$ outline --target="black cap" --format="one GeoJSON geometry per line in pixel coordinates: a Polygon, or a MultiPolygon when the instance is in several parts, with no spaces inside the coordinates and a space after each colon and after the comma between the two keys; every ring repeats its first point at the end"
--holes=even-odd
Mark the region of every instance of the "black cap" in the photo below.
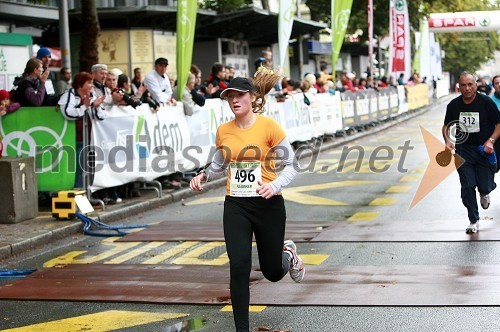
{"type": "Polygon", "coordinates": [[[161,57],[157,59],[156,58],[155,65],[164,64],[168,65],[168,60],[165,58],[161,57]]]}
{"type": "Polygon", "coordinates": [[[255,91],[255,89],[250,79],[241,77],[235,77],[237,78],[232,79],[225,90],[223,90],[221,94],[221,98],[226,98],[227,93],[231,90],[242,92],[251,92],[255,91]]]}

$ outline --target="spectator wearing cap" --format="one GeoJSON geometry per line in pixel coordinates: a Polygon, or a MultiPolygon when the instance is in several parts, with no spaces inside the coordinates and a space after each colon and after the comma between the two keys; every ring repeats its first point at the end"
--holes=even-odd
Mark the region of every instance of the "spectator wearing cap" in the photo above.
{"type": "Polygon", "coordinates": [[[342,73],[342,84],[345,92],[346,91],[353,91],[353,92],[357,91],[357,89],[354,85],[355,74],[351,72],[347,72],[349,73],[342,73]]]}
{"type": "MultiPolygon", "coordinates": [[[[49,68],[51,60],[51,54],[50,49],[45,47],[41,47],[37,52],[37,59],[41,60],[44,72],[47,71],[49,72],[48,77],[45,83],[46,87],[46,91],[48,96],[52,96],[56,95],[55,88],[55,84],[57,81],[57,76],[55,72],[51,72],[49,68]]],[[[49,103],[54,105],[57,104],[57,97],[54,103],[49,103]]]]}
{"type": "Polygon", "coordinates": [[[95,97],[106,96],[105,82],[107,74],[107,69],[108,71],[107,65],[103,64],[94,64],[91,68],[91,70],[93,78],[93,88],[92,92],[95,97]]]}
{"type": "Polygon", "coordinates": [[[151,96],[155,100],[160,103],[168,104],[169,103],[175,103],[175,99],[173,99],[172,94],[172,89],[169,78],[166,73],[168,64],[168,59],[161,57],[155,60],[155,66],[154,70],[147,75],[144,80],[144,85],[146,85],[151,96]]]}

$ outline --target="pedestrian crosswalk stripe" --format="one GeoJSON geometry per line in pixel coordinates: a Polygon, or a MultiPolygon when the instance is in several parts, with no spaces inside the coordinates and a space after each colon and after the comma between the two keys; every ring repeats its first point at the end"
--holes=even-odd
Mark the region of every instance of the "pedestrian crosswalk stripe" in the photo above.
{"type": "Polygon", "coordinates": [[[187,241],[179,244],[174,247],[169,249],[165,252],[157,254],[153,257],[143,262],[142,264],[158,264],[185,251],[198,244],[200,242],[198,241],[187,241]]]}
{"type": "Polygon", "coordinates": [[[396,200],[396,198],[394,197],[386,197],[384,198],[376,198],[369,203],[369,206],[389,206],[394,204],[396,200]]]}
{"type": "Polygon", "coordinates": [[[309,265],[319,265],[323,263],[330,255],[320,254],[300,254],[300,258],[303,260],[304,264],[309,265]]]}
{"type": "Polygon", "coordinates": [[[175,264],[183,264],[190,265],[188,264],[205,265],[212,265],[221,266],[227,264],[229,261],[227,254],[225,251],[217,257],[212,259],[204,259],[200,258],[210,251],[215,250],[221,248],[225,249],[225,242],[215,241],[217,242],[209,242],[202,245],[196,248],[185,254],[181,257],[175,259],[172,263],[175,264]]]}
{"type": "MultiPolygon", "coordinates": [[[[261,312],[267,308],[267,306],[262,306],[250,305],[249,307],[249,311],[252,312],[261,312]]],[[[219,311],[224,312],[232,312],[233,310],[231,305],[226,305],[219,311]]]]}
{"type": "Polygon", "coordinates": [[[104,264],[119,264],[124,262],[141,255],[164,244],[166,242],[153,241],[155,242],[149,242],[142,246],[136,249],[134,249],[124,254],[107,261],[104,262],[104,264]]]}
{"type": "Polygon", "coordinates": [[[408,175],[403,177],[398,181],[401,182],[416,182],[420,180],[421,176],[419,175],[408,175]]]}
{"type": "Polygon", "coordinates": [[[79,332],[83,331],[90,332],[103,332],[127,328],[161,321],[171,319],[175,319],[188,316],[188,314],[180,313],[167,313],[147,312],[125,311],[112,310],[97,313],[79,316],[53,321],[35,324],[17,328],[2,330],[5,332],[27,332],[31,331],[44,332],[62,331],[69,332],[79,332]]]}
{"type": "Polygon", "coordinates": [[[208,197],[196,199],[192,201],[186,202],[183,203],[183,205],[187,206],[204,204],[219,203],[220,203],[224,202],[225,196],[218,196],[216,197],[208,197]]]}
{"type": "Polygon", "coordinates": [[[409,186],[392,186],[386,190],[386,193],[402,193],[407,192],[409,191],[411,187],[409,186]]]}
{"type": "Polygon", "coordinates": [[[351,221],[370,221],[376,219],[380,214],[380,212],[358,212],[346,220],[351,221]]]}

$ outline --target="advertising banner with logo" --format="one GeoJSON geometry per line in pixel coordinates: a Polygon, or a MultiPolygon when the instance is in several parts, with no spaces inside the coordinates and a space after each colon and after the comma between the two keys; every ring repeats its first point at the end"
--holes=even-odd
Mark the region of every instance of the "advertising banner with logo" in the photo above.
{"type": "Polygon", "coordinates": [[[185,149],[191,145],[189,131],[182,105],[162,109],[156,113],[152,113],[147,105],[142,105],[134,110],[130,107],[120,107],[114,106],[108,110],[108,117],[102,121],[92,121],[92,138],[91,143],[96,151],[94,179],[91,189],[93,191],[135,181],[151,181],[162,175],[166,175],[179,171],[187,171],[195,168],[195,163],[187,157],[189,152],[196,153],[185,149]]]}
{"type": "Polygon", "coordinates": [[[332,45],[332,68],[335,68],[339,55],[341,47],[343,43],[345,34],[348,24],[350,16],[352,5],[353,0],[332,0],[331,5],[331,15],[332,45]]]}
{"type": "Polygon", "coordinates": [[[497,11],[477,11],[465,12],[443,13],[434,13],[430,14],[430,18],[428,20],[429,30],[432,32],[466,32],[489,31],[496,31],[500,30],[500,11],[496,10],[497,11]]]}
{"type": "Polygon", "coordinates": [[[45,191],[68,190],[74,188],[76,166],[75,129],[75,122],[66,120],[62,116],[54,107],[22,107],[19,111],[0,117],[0,133],[4,145],[3,156],[19,157],[34,156],[35,160],[38,186],[38,191],[45,191]]]}
{"type": "Polygon", "coordinates": [[[395,77],[399,77],[400,73],[404,73],[404,79],[409,80],[411,73],[411,57],[410,34],[410,29],[407,2],[404,0],[390,0],[390,34],[391,38],[390,47],[390,55],[388,72],[395,77]]]}
{"type": "MultiPolygon", "coordinates": [[[[177,52],[176,56],[177,60],[177,79],[179,87],[184,87],[187,82],[191,64],[193,50],[194,34],[196,23],[196,14],[198,3],[197,1],[177,0],[177,52]]],[[[178,91],[179,95],[173,97],[178,100],[182,100],[182,96],[184,89],[180,88],[178,91]]]]}

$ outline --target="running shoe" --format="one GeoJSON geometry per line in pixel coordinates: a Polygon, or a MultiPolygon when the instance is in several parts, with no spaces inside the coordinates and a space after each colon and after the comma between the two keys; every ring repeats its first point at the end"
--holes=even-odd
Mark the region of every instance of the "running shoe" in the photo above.
{"type": "Polygon", "coordinates": [[[488,194],[486,195],[481,195],[480,198],[480,203],[483,209],[488,209],[490,205],[490,198],[488,194]]]}
{"type": "Polygon", "coordinates": [[[474,223],[470,223],[468,227],[466,229],[466,233],[468,234],[472,234],[477,232],[479,228],[479,221],[478,221],[474,223]]]}
{"type": "Polygon", "coordinates": [[[303,262],[301,258],[297,254],[296,250],[296,246],[294,242],[290,240],[286,240],[284,243],[284,251],[290,255],[290,261],[289,274],[293,281],[299,283],[303,280],[305,273],[305,267],[303,262]]]}

